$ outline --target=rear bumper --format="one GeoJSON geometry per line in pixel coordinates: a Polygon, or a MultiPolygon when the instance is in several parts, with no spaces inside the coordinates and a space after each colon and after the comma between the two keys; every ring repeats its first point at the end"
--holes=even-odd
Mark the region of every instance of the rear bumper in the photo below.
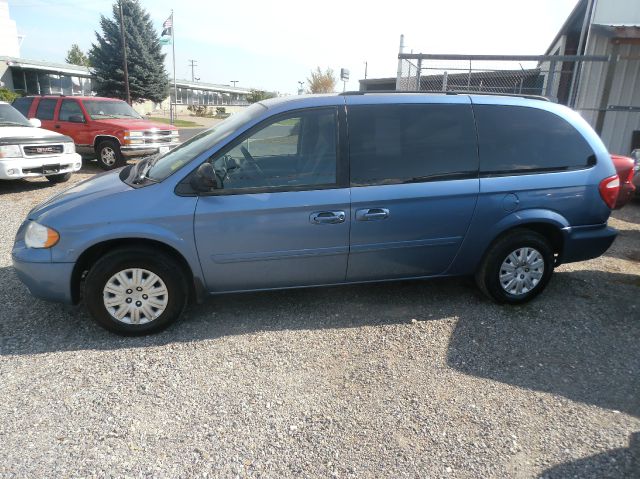
{"type": "Polygon", "coordinates": [[[559,259],[559,263],[566,263],[586,260],[598,257],[605,253],[615,239],[618,233],[616,229],[609,227],[605,225],[588,226],[567,228],[563,230],[565,234],[563,251],[559,259]]]}

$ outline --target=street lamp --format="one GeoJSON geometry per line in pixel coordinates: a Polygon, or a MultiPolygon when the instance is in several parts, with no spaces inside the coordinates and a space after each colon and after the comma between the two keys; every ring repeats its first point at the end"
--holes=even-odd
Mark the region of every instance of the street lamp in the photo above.
{"type": "Polygon", "coordinates": [[[298,81],[299,87],[298,91],[298,95],[301,95],[303,92],[303,88],[304,82],[302,81],[298,81]]]}
{"type": "Polygon", "coordinates": [[[233,80],[229,82],[233,83],[234,88],[236,85],[236,83],[240,82],[236,80],[233,80]]]}

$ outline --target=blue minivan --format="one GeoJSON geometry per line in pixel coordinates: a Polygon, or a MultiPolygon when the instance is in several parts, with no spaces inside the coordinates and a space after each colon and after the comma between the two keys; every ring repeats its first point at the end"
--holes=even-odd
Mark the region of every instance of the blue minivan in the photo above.
{"type": "Polygon", "coordinates": [[[451,276],[474,275],[481,290],[498,303],[522,303],[542,292],[558,264],[594,258],[606,252],[617,232],[606,224],[620,185],[608,151],[589,125],[574,111],[553,103],[532,98],[465,94],[356,93],[290,97],[256,103],[167,153],[79,183],[32,210],[18,231],[12,255],[15,270],[34,296],[73,304],[83,299],[92,316],[105,328],[121,334],[143,334],[161,330],[179,317],[190,299],[232,292],[451,276]]]}

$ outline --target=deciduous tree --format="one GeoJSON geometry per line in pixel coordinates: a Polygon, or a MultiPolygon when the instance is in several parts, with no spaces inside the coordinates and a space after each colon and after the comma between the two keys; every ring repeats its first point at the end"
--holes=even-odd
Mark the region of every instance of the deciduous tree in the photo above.
{"type": "Polygon", "coordinates": [[[66,63],[76,65],[88,67],[90,66],[90,62],[88,57],[80,48],[76,43],[73,43],[67,53],[65,60],[66,63]]]}
{"type": "Polygon", "coordinates": [[[307,79],[308,87],[308,91],[311,93],[331,93],[335,91],[336,80],[332,68],[327,68],[324,73],[318,66],[316,70],[311,72],[311,76],[307,79]]]}

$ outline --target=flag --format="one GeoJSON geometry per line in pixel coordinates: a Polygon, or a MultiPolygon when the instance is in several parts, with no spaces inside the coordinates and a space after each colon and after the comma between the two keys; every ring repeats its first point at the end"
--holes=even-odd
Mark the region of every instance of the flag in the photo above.
{"type": "Polygon", "coordinates": [[[172,16],[170,16],[163,24],[163,30],[161,36],[170,36],[172,35],[173,21],[172,16]]]}
{"type": "Polygon", "coordinates": [[[160,45],[170,45],[172,44],[172,40],[170,36],[162,36],[159,40],[160,45]]]}

